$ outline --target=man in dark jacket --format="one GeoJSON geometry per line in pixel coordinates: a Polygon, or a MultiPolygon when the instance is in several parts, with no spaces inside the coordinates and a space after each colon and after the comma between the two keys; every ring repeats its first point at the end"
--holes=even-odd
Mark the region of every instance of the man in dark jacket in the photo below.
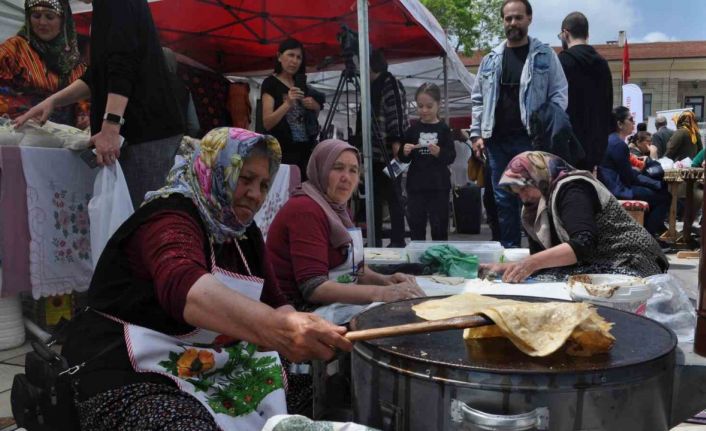
{"type": "Polygon", "coordinates": [[[667,145],[671,138],[674,133],[674,131],[668,128],[667,125],[668,124],[667,119],[662,115],[658,115],[655,120],[655,128],[657,129],[656,133],[652,137],[652,143],[657,149],[657,157],[660,158],[664,157],[667,149],[667,145]]]}
{"type": "Polygon", "coordinates": [[[592,171],[601,161],[606,149],[608,137],[612,130],[613,89],[611,72],[605,59],[591,46],[587,44],[588,36],[588,20],[581,12],[572,12],[562,21],[561,30],[558,36],[564,49],[558,56],[567,79],[569,99],[567,111],[572,124],[574,133],[582,145],[586,154],[584,159],[578,162],[576,168],[592,171]]]}

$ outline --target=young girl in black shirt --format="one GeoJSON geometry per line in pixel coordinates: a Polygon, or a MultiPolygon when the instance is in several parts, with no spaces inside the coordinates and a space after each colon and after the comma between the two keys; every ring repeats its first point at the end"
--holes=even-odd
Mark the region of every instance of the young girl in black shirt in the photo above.
{"type": "Polygon", "coordinates": [[[406,131],[403,149],[399,156],[400,162],[411,163],[407,176],[407,192],[408,196],[407,209],[412,240],[426,240],[427,219],[431,227],[432,240],[444,241],[448,239],[449,201],[449,192],[451,187],[449,165],[453,162],[456,156],[451,132],[448,126],[440,120],[438,115],[441,99],[440,89],[436,84],[425,83],[417,91],[415,97],[419,116],[419,120],[406,131]]]}

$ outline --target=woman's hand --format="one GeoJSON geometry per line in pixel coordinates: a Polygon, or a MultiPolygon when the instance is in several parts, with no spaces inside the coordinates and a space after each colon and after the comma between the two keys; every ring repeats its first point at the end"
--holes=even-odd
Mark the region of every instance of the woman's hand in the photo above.
{"type": "Polygon", "coordinates": [[[321,108],[319,104],[313,97],[309,96],[308,97],[304,97],[302,100],[302,104],[304,108],[310,110],[315,111],[319,111],[321,108]]]}
{"type": "Polygon", "coordinates": [[[434,144],[430,144],[428,147],[428,148],[430,152],[433,156],[438,157],[440,152],[440,148],[438,145],[434,144]]]}
{"type": "Polygon", "coordinates": [[[412,151],[417,148],[417,145],[411,144],[404,144],[403,149],[403,153],[405,156],[409,156],[411,152],[412,151]]]}
{"type": "Polygon", "coordinates": [[[304,93],[299,88],[295,87],[290,87],[288,92],[285,98],[285,103],[287,103],[290,107],[294,105],[295,104],[297,100],[302,100],[304,97],[304,93]]]}
{"type": "Polygon", "coordinates": [[[374,302],[389,302],[399,300],[417,298],[427,296],[424,292],[417,284],[407,281],[391,285],[383,286],[378,286],[378,291],[374,302]]]}
{"type": "Polygon", "coordinates": [[[91,144],[95,146],[96,152],[96,160],[99,166],[106,166],[114,164],[120,155],[120,143],[119,126],[108,122],[104,120],[101,131],[90,139],[91,144]]]}
{"type": "Polygon", "coordinates": [[[517,262],[513,262],[506,264],[507,266],[504,272],[502,280],[507,283],[521,283],[539,269],[535,264],[535,260],[530,257],[521,260],[517,262]]]}
{"type": "Polygon", "coordinates": [[[347,351],[352,351],[352,344],[343,336],[346,332],[345,327],[334,325],[314,314],[297,312],[288,306],[283,306],[276,309],[272,319],[272,324],[269,329],[270,334],[263,334],[266,343],[265,347],[279,352],[291,361],[296,363],[312,359],[328,360],[334,357],[336,349],[347,351]]]}
{"type": "Polygon", "coordinates": [[[52,98],[50,96],[23,114],[15,118],[12,123],[15,128],[18,128],[24,125],[28,120],[33,119],[37,121],[40,125],[44,124],[55,109],[55,105],[52,98]]]}

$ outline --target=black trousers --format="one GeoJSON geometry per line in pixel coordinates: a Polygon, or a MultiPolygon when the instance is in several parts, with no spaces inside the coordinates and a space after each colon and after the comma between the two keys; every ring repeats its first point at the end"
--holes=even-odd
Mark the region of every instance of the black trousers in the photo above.
{"type": "Polygon", "coordinates": [[[383,202],[387,203],[389,208],[391,225],[390,244],[393,246],[405,247],[405,233],[404,204],[402,197],[400,181],[396,181],[386,176],[383,172],[385,164],[381,162],[373,162],[374,207],[376,247],[382,247],[382,212],[383,202]]]}
{"type": "Polygon", "coordinates": [[[426,240],[426,227],[428,222],[431,228],[432,241],[444,241],[448,239],[449,217],[449,189],[445,190],[419,191],[408,191],[407,208],[407,219],[410,226],[411,236],[412,240],[421,241],[426,240]]]}

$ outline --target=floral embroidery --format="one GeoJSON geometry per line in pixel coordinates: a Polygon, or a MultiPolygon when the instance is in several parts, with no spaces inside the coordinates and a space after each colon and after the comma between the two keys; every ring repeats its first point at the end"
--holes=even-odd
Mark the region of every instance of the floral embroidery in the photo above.
{"type": "Polygon", "coordinates": [[[173,375],[181,378],[192,384],[198,391],[205,392],[207,401],[213,411],[235,417],[253,412],[266,396],[272,392],[283,387],[281,367],[273,356],[254,356],[257,349],[255,345],[243,342],[233,345],[223,345],[219,343],[230,339],[219,335],[209,347],[218,347],[215,352],[224,351],[229,355],[223,365],[216,366],[216,357],[211,349],[186,348],[184,352],[169,352],[169,359],[159,362],[160,366],[173,375]]]}
{"type": "Polygon", "coordinates": [[[51,242],[54,247],[54,262],[73,263],[76,259],[89,261],[91,259],[90,252],[90,225],[87,207],[91,194],[85,194],[82,200],[64,190],[55,191],[52,199],[54,223],[54,227],[58,233],[52,238],[51,242]]]}

